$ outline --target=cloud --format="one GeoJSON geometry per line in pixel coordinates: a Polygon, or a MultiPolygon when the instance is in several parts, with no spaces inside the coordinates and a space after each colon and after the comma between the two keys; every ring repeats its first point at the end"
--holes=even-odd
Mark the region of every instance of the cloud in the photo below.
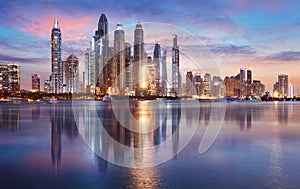
{"type": "Polygon", "coordinates": [[[31,63],[37,64],[35,63],[39,64],[43,64],[47,61],[50,61],[50,57],[49,59],[41,58],[36,58],[20,57],[8,55],[0,54],[0,60],[3,62],[7,62],[7,64],[17,62],[22,63],[26,63],[33,64],[31,63]]]}
{"type": "Polygon", "coordinates": [[[263,60],[267,60],[282,61],[299,61],[300,59],[300,51],[283,51],[281,52],[267,56],[263,58],[263,60]]]}
{"type": "Polygon", "coordinates": [[[207,46],[212,53],[214,53],[224,55],[230,55],[234,54],[247,55],[255,54],[257,52],[250,46],[246,46],[248,45],[243,46],[239,46],[231,44],[214,44],[212,45],[207,45],[207,46]]]}

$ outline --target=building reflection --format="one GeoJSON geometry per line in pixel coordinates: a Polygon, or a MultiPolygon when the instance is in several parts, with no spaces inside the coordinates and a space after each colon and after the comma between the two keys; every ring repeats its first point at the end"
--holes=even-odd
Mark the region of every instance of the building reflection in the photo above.
{"type": "Polygon", "coordinates": [[[288,123],[289,107],[290,106],[293,104],[289,104],[284,102],[280,104],[279,103],[277,107],[278,117],[278,124],[283,125],[281,124],[286,124],[288,123]]]}
{"type": "MultiPolygon", "coordinates": [[[[129,109],[135,120],[129,119],[122,106],[118,107],[113,110],[110,104],[104,104],[96,107],[96,111],[88,106],[82,106],[79,110],[81,113],[77,115],[78,121],[82,123],[79,127],[80,132],[87,143],[94,151],[104,159],[109,159],[110,156],[115,162],[119,162],[121,164],[127,161],[134,167],[139,165],[146,161],[148,162],[155,161],[157,151],[146,150],[152,148],[154,149],[169,139],[171,140],[171,153],[176,155],[178,151],[179,139],[179,124],[181,117],[181,108],[180,103],[169,103],[163,106],[165,108],[157,108],[150,104],[155,102],[145,102],[136,102],[130,103],[129,109]],[[133,130],[134,126],[136,129],[136,123],[139,123],[139,132],[133,130]],[[133,149],[129,153],[124,147],[125,145],[127,149],[133,149]],[[97,119],[101,122],[102,127],[99,126],[97,119]],[[111,142],[112,138],[116,142],[111,142]]],[[[106,169],[107,163],[105,160],[97,159],[100,170],[106,169]]]]}
{"type": "Polygon", "coordinates": [[[239,125],[240,131],[249,130],[251,130],[252,124],[254,117],[256,118],[254,119],[260,119],[262,115],[260,114],[264,112],[263,111],[257,112],[254,111],[255,106],[246,104],[237,104],[233,105],[229,104],[226,108],[225,121],[226,121],[235,125],[239,125]]]}
{"type": "Polygon", "coordinates": [[[5,131],[7,131],[18,132],[20,128],[20,105],[1,105],[0,112],[0,130],[5,131]]]}
{"type": "Polygon", "coordinates": [[[51,125],[51,155],[52,165],[55,171],[58,171],[59,166],[62,154],[62,133],[70,140],[74,139],[73,138],[78,136],[78,131],[72,110],[73,109],[69,106],[62,106],[54,105],[50,107],[49,108],[49,113],[51,125]]]}

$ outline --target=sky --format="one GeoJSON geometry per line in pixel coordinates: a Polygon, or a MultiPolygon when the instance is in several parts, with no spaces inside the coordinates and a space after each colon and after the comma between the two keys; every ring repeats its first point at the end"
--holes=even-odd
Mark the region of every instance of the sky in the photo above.
{"type": "MultiPolygon", "coordinates": [[[[203,0],[199,1],[189,0],[182,1],[178,0],[113,1],[67,0],[56,1],[52,0],[19,0],[5,1],[1,0],[0,5],[0,64],[19,63],[21,68],[21,89],[31,89],[31,74],[38,73],[41,77],[42,82],[49,78],[51,62],[50,51],[50,35],[54,20],[58,18],[62,33],[62,58],[66,59],[73,52],[83,64],[83,53],[89,46],[89,42],[94,33],[101,13],[105,13],[108,19],[110,32],[114,30],[117,23],[127,26],[126,37],[128,41],[132,42],[133,25],[139,21],[145,25],[144,29],[145,35],[145,43],[152,44],[158,41],[161,43],[169,41],[163,44],[170,47],[172,38],[169,34],[174,31],[163,32],[176,27],[175,33],[184,34],[189,34],[190,38],[179,36],[179,48],[188,55],[192,49],[197,52],[197,46],[205,46],[209,52],[211,61],[198,60],[196,56],[191,58],[196,62],[201,61],[201,65],[211,65],[215,62],[214,67],[218,69],[221,77],[236,75],[240,68],[252,69],[253,79],[261,80],[266,85],[266,89],[272,91],[278,74],[289,74],[289,82],[294,84],[296,93],[300,85],[300,28],[300,0],[263,0],[203,0]],[[145,23],[152,23],[147,27],[145,23]]],[[[179,67],[183,70],[194,68],[183,57],[179,67]]]]}

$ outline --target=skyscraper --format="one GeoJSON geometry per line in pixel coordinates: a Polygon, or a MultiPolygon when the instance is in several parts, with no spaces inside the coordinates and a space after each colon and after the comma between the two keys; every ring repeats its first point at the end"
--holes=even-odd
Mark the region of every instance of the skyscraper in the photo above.
{"type": "Polygon", "coordinates": [[[119,94],[124,94],[125,82],[125,33],[123,29],[122,28],[122,24],[117,24],[116,29],[114,32],[114,48],[116,59],[116,64],[115,68],[116,68],[115,74],[116,74],[115,78],[117,78],[116,85],[116,86],[119,90],[119,94]],[[123,89],[123,93],[122,91],[123,89]]]}
{"type": "Polygon", "coordinates": [[[10,91],[15,93],[19,93],[20,91],[20,66],[17,64],[8,64],[8,91],[10,91]]]}
{"type": "Polygon", "coordinates": [[[101,14],[98,24],[98,28],[95,32],[95,60],[96,58],[95,65],[95,81],[97,86],[102,87],[106,86],[107,85],[107,81],[108,75],[106,68],[105,70],[105,65],[108,61],[108,50],[109,46],[108,29],[108,22],[107,18],[105,14],[101,14]]]}
{"type": "Polygon", "coordinates": [[[143,78],[142,73],[142,69],[144,57],[144,36],[142,26],[140,22],[139,21],[136,25],[134,32],[134,68],[135,72],[134,83],[136,86],[136,95],[139,96],[140,94],[140,83],[142,82],[143,78]]]}
{"type": "Polygon", "coordinates": [[[75,93],[79,92],[79,61],[77,57],[75,55],[71,54],[67,59],[65,62],[65,74],[66,88],[66,92],[75,93]]]}
{"type": "Polygon", "coordinates": [[[192,71],[187,71],[186,78],[186,94],[187,96],[191,96],[194,95],[194,86],[193,75],[192,71]]]}
{"type": "Polygon", "coordinates": [[[279,74],[281,75],[278,75],[278,79],[279,89],[279,95],[280,97],[284,97],[289,95],[288,80],[288,75],[283,74],[279,74]]]}
{"type": "Polygon", "coordinates": [[[44,92],[49,93],[50,93],[51,84],[50,80],[44,80],[44,92]]]}
{"type": "Polygon", "coordinates": [[[246,95],[246,88],[245,75],[246,77],[245,73],[245,69],[244,68],[240,68],[240,98],[244,98],[246,95]]]}
{"type": "Polygon", "coordinates": [[[132,91],[134,86],[133,81],[133,69],[131,51],[131,47],[130,43],[126,42],[125,45],[125,62],[126,76],[125,74],[126,87],[126,89],[127,87],[129,94],[131,90],[132,91]]]}
{"type": "Polygon", "coordinates": [[[51,92],[54,93],[61,93],[62,91],[62,69],[61,50],[61,44],[62,40],[61,31],[58,22],[58,20],[55,20],[52,30],[51,35],[51,80],[51,92]]]}
{"type": "Polygon", "coordinates": [[[294,90],[294,86],[291,82],[290,84],[290,88],[289,86],[290,90],[290,97],[292,97],[292,99],[295,95],[294,90]]]}
{"type": "Polygon", "coordinates": [[[180,95],[180,91],[181,85],[180,81],[179,62],[179,47],[177,45],[177,35],[175,34],[173,34],[173,39],[172,56],[172,87],[178,95],[180,95]]]}
{"type": "Polygon", "coordinates": [[[251,83],[252,85],[252,71],[251,70],[247,70],[247,74],[246,85],[246,94],[247,96],[251,96],[253,92],[252,87],[251,83]]]}
{"type": "Polygon", "coordinates": [[[32,90],[36,91],[40,91],[40,78],[38,74],[32,74],[32,90]]]}
{"type": "Polygon", "coordinates": [[[8,66],[6,65],[0,65],[0,92],[8,92],[8,81],[9,83],[8,76],[8,66]]]}

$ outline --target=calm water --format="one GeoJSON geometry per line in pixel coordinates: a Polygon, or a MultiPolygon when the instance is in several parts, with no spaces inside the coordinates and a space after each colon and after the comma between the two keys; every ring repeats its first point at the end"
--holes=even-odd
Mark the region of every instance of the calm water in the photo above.
{"type": "MultiPolygon", "coordinates": [[[[200,155],[198,149],[205,130],[212,117],[212,103],[200,103],[200,107],[175,101],[163,102],[135,102],[130,105],[130,113],[139,120],[148,120],[149,125],[144,125],[142,129],[150,128],[154,131],[141,134],[122,127],[120,123],[132,125],[132,123],[124,123],[130,119],[123,115],[117,122],[118,113],[113,111],[111,105],[95,102],[76,102],[72,107],[72,102],[60,102],[56,105],[40,104],[24,104],[18,105],[0,104],[0,188],[300,188],[300,103],[294,102],[286,102],[230,103],[226,104],[226,111],[223,125],[217,139],[208,151],[200,155]],[[103,134],[104,130],[111,137],[124,146],[130,149],[160,146],[171,138],[170,151],[175,157],[160,165],[148,168],[126,168],[111,163],[98,156],[109,157],[119,164],[127,163],[131,156],[109,143],[103,134]],[[193,132],[193,137],[186,147],[180,152],[183,135],[193,132]],[[103,123],[103,130],[95,126],[95,116],[103,123]]],[[[130,165],[140,165],[146,162],[154,161],[157,156],[166,157],[162,151],[158,153],[154,150],[150,152],[135,153],[130,165]]],[[[125,108],[120,103],[118,109],[125,108]]],[[[217,112],[218,116],[223,112],[217,112]]]]}

